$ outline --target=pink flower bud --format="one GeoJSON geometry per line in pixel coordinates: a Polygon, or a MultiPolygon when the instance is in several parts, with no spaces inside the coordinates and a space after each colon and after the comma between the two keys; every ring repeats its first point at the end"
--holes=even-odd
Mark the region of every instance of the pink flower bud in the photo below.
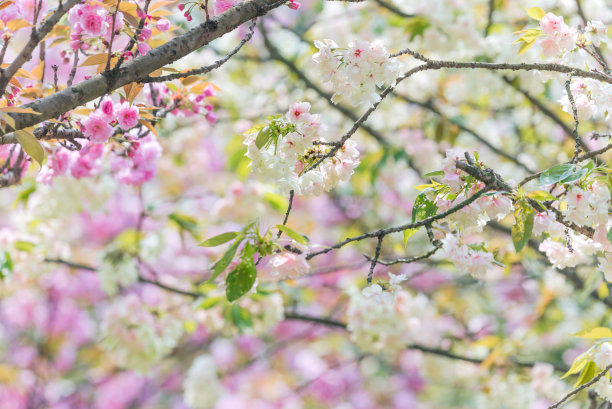
{"type": "Polygon", "coordinates": [[[206,97],[212,97],[216,95],[216,92],[213,86],[209,84],[210,85],[207,85],[203,91],[203,95],[206,97]]]}
{"type": "Polygon", "coordinates": [[[151,49],[151,48],[148,44],[143,42],[144,43],[139,43],[137,48],[141,56],[142,55],[146,55],[151,49]]]}
{"type": "Polygon", "coordinates": [[[158,20],[156,24],[156,27],[159,31],[164,32],[170,29],[170,21],[164,18],[162,18],[158,20]]]}
{"type": "Polygon", "coordinates": [[[148,28],[143,28],[141,31],[139,39],[141,40],[139,41],[146,41],[150,39],[151,38],[152,30],[148,28]]]}

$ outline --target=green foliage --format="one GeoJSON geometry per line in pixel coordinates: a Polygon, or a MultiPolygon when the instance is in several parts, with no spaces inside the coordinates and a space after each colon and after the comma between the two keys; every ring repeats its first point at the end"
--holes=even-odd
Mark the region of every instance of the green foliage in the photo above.
{"type": "Polygon", "coordinates": [[[237,237],[239,233],[237,232],[227,232],[220,234],[204,241],[198,245],[200,246],[205,247],[215,247],[228,242],[237,237]]]}
{"type": "Polygon", "coordinates": [[[417,197],[413,206],[412,213],[412,223],[415,223],[417,221],[422,220],[435,215],[438,208],[436,204],[431,200],[427,196],[428,191],[422,191],[417,197]]]}
{"type": "Polygon", "coordinates": [[[253,255],[255,250],[248,242],[243,253],[240,262],[233,271],[228,274],[226,281],[226,296],[228,301],[232,302],[238,299],[251,290],[255,282],[257,276],[257,272],[255,264],[253,260],[253,255]]]}
{"type": "Polygon", "coordinates": [[[13,263],[10,255],[7,251],[3,251],[1,252],[0,253],[0,279],[3,279],[11,275],[13,271],[13,263]]]}
{"type": "Polygon", "coordinates": [[[195,240],[199,240],[198,229],[198,225],[197,220],[192,217],[191,216],[176,212],[169,214],[168,219],[178,226],[179,230],[188,232],[195,240]]]}
{"type": "Polygon", "coordinates": [[[307,237],[296,232],[287,226],[283,225],[277,225],[276,228],[277,228],[288,236],[293,240],[301,244],[306,245],[308,244],[308,240],[307,237]]]}
{"type": "Polygon", "coordinates": [[[527,200],[524,199],[517,201],[514,214],[515,218],[515,223],[512,227],[511,234],[516,253],[519,253],[528,242],[531,237],[534,221],[534,212],[527,200]]]}

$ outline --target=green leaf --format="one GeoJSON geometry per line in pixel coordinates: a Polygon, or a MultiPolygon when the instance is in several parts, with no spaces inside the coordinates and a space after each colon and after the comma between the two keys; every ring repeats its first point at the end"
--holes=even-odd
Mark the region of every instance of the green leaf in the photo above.
{"type": "Polygon", "coordinates": [[[612,243],[612,227],[611,227],[608,232],[606,236],[608,240],[612,243]]]}
{"type": "Polygon", "coordinates": [[[228,249],[220,259],[216,262],[212,268],[213,274],[208,281],[211,282],[221,274],[227,267],[232,261],[236,253],[237,249],[245,237],[241,235],[236,238],[234,242],[228,249]]]}
{"type": "Polygon", "coordinates": [[[589,169],[586,167],[581,168],[581,169],[574,172],[570,175],[562,180],[563,183],[569,183],[580,179],[589,172],[589,169]]]}
{"type": "Polygon", "coordinates": [[[205,247],[215,247],[228,242],[238,236],[238,232],[226,232],[221,234],[220,234],[204,241],[198,245],[200,246],[205,247]]]}
{"type": "Polygon", "coordinates": [[[519,56],[529,50],[535,43],[535,38],[534,40],[524,41],[521,45],[517,54],[517,56],[519,56]]]}
{"type": "Polygon", "coordinates": [[[592,361],[589,361],[585,366],[582,371],[578,379],[574,385],[574,389],[575,388],[588,382],[592,379],[593,379],[597,372],[597,368],[596,364],[592,361]]]}
{"type": "Polygon", "coordinates": [[[516,253],[520,252],[528,242],[531,237],[534,221],[534,210],[525,202],[520,202],[519,206],[517,202],[517,205],[514,216],[515,216],[515,223],[512,227],[511,234],[516,253]]]}
{"type": "Polygon", "coordinates": [[[612,330],[607,327],[597,327],[587,330],[580,331],[577,333],[571,335],[576,337],[592,339],[612,338],[612,330]]]}
{"type": "Polygon", "coordinates": [[[421,192],[417,197],[413,206],[412,213],[412,223],[413,223],[419,220],[422,220],[435,215],[437,211],[438,207],[426,196],[426,192],[421,192]]]}
{"type": "Polygon", "coordinates": [[[32,158],[41,166],[44,159],[44,151],[40,143],[36,138],[33,132],[33,128],[27,128],[21,130],[15,131],[15,135],[18,142],[26,153],[32,158]]]}
{"type": "Polygon", "coordinates": [[[232,302],[238,299],[251,290],[255,282],[257,275],[256,267],[252,259],[242,259],[241,263],[231,272],[228,274],[226,282],[226,296],[228,301],[232,302]]]}
{"type": "Polygon", "coordinates": [[[432,171],[434,172],[425,173],[427,174],[423,175],[424,178],[437,177],[442,176],[444,175],[444,171],[432,171]]]}
{"type": "Polygon", "coordinates": [[[410,18],[404,27],[405,27],[406,31],[410,33],[410,41],[414,40],[418,36],[422,36],[427,28],[431,25],[429,20],[425,17],[421,16],[415,16],[417,17],[410,18]]]}
{"type": "Polygon", "coordinates": [[[264,201],[265,201],[274,209],[279,212],[285,212],[287,208],[288,204],[287,198],[283,196],[276,193],[266,192],[263,197],[264,201]]]}
{"type": "Polygon", "coordinates": [[[180,229],[189,232],[194,239],[199,240],[197,220],[191,216],[180,213],[174,212],[168,216],[169,220],[173,221],[180,229]]]}
{"type": "Polygon", "coordinates": [[[246,309],[242,307],[237,304],[233,304],[231,308],[231,312],[230,313],[232,321],[237,327],[241,333],[246,329],[253,327],[253,322],[251,313],[246,309]]]}
{"type": "Polygon", "coordinates": [[[268,126],[266,126],[260,130],[256,138],[255,144],[258,149],[262,149],[268,142],[271,139],[272,135],[271,128],[268,126]]]}
{"type": "Polygon", "coordinates": [[[558,164],[544,171],[540,176],[540,185],[550,185],[562,181],[570,176],[574,173],[576,166],[575,164],[558,164]]]}
{"type": "Polygon", "coordinates": [[[572,364],[570,368],[560,379],[563,379],[569,376],[580,372],[589,361],[589,359],[588,361],[589,356],[587,353],[583,353],[576,358],[572,364]]]}
{"type": "Polygon", "coordinates": [[[539,201],[556,200],[556,198],[550,193],[546,191],[542,190],[536,190],[538,191],[533,191],[528,193],[526,196],[535,200],[539,201]]]}
{"type": "Polygon", "coordinates": [[[403,231],[404,240],[404,244],[405,248],[407,246],[407,242],[419,229],[420,228],[416,228],[412,229],[407,229],[403,231]]]}
{"type": "Polygon", "coordinates": [[[17,250],[24,251],[30,253],[36,246],[34,243],[26,241],[17,241],[13,244],[17,250]]]}
{"type": "Polygon", "coordinates": [[[13,265],[12,260],[9,253],[6,251],[2,251],[4,252],[0,252],[0,279],[3,279],[11,275],[13,271],[13,265]]]}
{"type": "Polygon", "coordinates": [[[528,16],[538,21],[546,15],[545,11],[539,7],[531,7],[533,8],[525,9],[525,12],[526,10],[528,16]]]}
{"type": "Polygon", "coordinates": [[[223,301],[223,297],[219,296],[215,296],[217,297],[211,297],[205,298],[202,302],[197,305],[197,308],[202,309],[209,309],[213,307],[223,301]]]}
{"type": "Polygon", "coordinates": [[[288,236],[295,241],[301,244],[306,245],[308,244],[308,240],[302,235],[296,232],[287,226],[283,225],[276,225],[276,229],[277,228],[288,236]]]}

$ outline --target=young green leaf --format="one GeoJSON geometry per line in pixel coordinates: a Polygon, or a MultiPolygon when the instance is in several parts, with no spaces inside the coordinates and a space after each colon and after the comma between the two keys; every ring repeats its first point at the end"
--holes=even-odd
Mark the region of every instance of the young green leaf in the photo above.
{"type": "Polygon", "coordinates": [[[588,358],[589,358],[589,354],[587,353],[583,353],[576,358],[572,364],[570,368],[560,379],[563,379],[571,375],[577,374],[578,373],[582,370],[589,361],[588,358]]]}
{"type": "Polygon", "coordinates": [[[198,245],[200,246],[205,247],[215,247],[228,242],[238,236],[238,232],[226,232],[221,234],[220,234],[204,241],[198,245]]]}
{"type": "Polygon", "coordinates": [[[515,216],[515,223],[512,227],[511,234],[516,253],[520,252],[528,242],[531,237],[534,221],[534,210],[525,202],[521,202],[517,204],[514,216],[515,216]]]}
{"type": "Polygon", "coordinates": [[[288,236],[293,240],[301,244],[306,245],[308,244],[308,240],[302,235],[296,232],[290,228],[284,225],[276,225],[276,229],[277,228],[288,236]]]}
{"type": "Polygon", "coordinates": [[[432,171],[434,172],[430,172],[423,175],[424,178],[437,177],[443,176],[444,175],[444,171],[432,171]]]}
{"type": "Polygon", "coordinates": [[[526,10],[528,16],[538,21],[546,15],[545,11],[539,7],[531,7],[533,8],[525,9],[525,12],[526,10]]]}
{"type": "Polygon", "coordinates": [[[577,333],[571,335],[576,337],[592,339],[612,338],[612,330],[607,327],[597,327],[587,330],[580,331],[577,333]]]}
{"type": "Polygon", "coordinates": [[[574,173],[576,166],[575,164],[558,164],[544,171],[540,176],[540,185],[544,186],[553,184],[562,181],[567,178],[574,173]]]}
{"type": "Polygon", "coordinates": [[[232,321],[236,327],[239,329],[240,333],[249,328],[252,328],[253,324],[252,316],[250,312],[246,309],[237,304],[233,304],[231,308],[231,312],[230,313],[232,321]]]}
{"type": "Polygon", "coordinates": [[[11,275],[13,271],[13,263],[9,253],[7,251],[3,251],[1,252],[0,253],[0,279],[3,279],[11,275]]]}
{"type": "Polygon", "coordinates": [[[44,159],[44,151],[40,143],[36,138],[33,132],[33,128],[27,128],[21,130],[15,131],[15,136],[18,142],[26,153],[32,158],[41,166],[44,159]]]}
{"type": "Polygon", "coordinates": [[[266,126],[260,130],[256,138],[255,144],[258,149],[262,149],[268,142],[271,139],[272,135],[271,128],[268,126],[266,126]]]}
{"type": "Polygon", "coordinates": [[[243,259],[232,272],[228,274],[226,282],[226,296],[228,301],[232,302],[238,299],[251,290],[255,282],[257,275],[256,267],[252,259],[243,259]]]}
{"type": "Polygon", "coordinates": [[[589,361],[585,366],[582,371],[578,379],[574,385],[574,389],[575,388],[588,382],[592,379],[593,379],[597,372],[597,367],[594,361],[589,361]]]}
{"type": "Polygon", "coordinates": [[[419,229],[420,228],[415,228],[413,229],[408,229],[404,230],[403,234],[404,238],[404,244],[405,248],[407,246],[407,242],[419,229]]]}
{"type": "Polygon", "coordinates": [[[194,239],[199,240],[198,233],[198,227],[197,220],[192,217],[191,216],[176,212],[169,214],[168,219],[175,223],[179,228],[181,230],[187,231],[194,239]]]}
{"type": "Polygon", "coordinates": [[[418,220],[422,220],[435,215],[438,209],[436,205],[426,196],[426,192],[421,192],[417,197],[413,206],[412,213],[412,223],[418,220]]]}
{"type": "Polygon", "coordinates": [[[232,261],[236,253],[237,249],[245,237],[241,235],[236,238],[234,242],[228,249],[220,259],[216,262],[212,268],[213,274],[208,281],[212,281],[222,273],[232,261]]]}

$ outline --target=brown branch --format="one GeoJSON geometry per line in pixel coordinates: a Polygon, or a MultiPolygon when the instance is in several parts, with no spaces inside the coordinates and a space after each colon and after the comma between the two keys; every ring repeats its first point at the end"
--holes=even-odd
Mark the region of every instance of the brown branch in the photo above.
{"type": "Polygon", "coordinates": [[[491,186],[486,186],[467,199],[459,203],[446,211],[416,222],[379,230],[348,238],[322,250],[310,253],[306,257],[307,260],[342,247],[352,242],[359,241],[369,238],[384,236],[392,233],[401,232],[408,229],[418,228],[423,226],[430,225],[435,221],[445,218],[450,215],[469,205],[486,193],[491,190],[491,186]]]}
{"type": "Polygon", "coordinates": [[[196,69],[193,69],[182,73],[178,73],[157,77],[150,77],[150,76],[138,81],[142,83],[153,83],[169,81],[196,75],[202,75],[220,67],[239,51],[253,36],[256,23],[256,19],[253,20],[249,28],[249,32],[233,50],[224,57],[210,65],[196,69]]]}
{"type": "Polygon", "coordinates": [[[145,55],[133,59],[117,70],[111,69],[73,86],[52,95],[22,106],[22,108],[31,108],[40,115],[17,113],[11,114],[16,123],[15,130],[35,125],[48,119],[57,117],[70,110],[82,105],[124,85],[134,82],[146,77],[152,72],[181,58],[191,53],[215,39],[233,30],[245,22],[263,15],[284,4],[285,0],[248,0],[234,6],[219,16],[198,26],[165,44],[150,51],[145,55]]]}
{"type": "Polygon", "coordinates": [[[576,388],[569,393],[556,403],[548,407],[548,409],[555,409],[561,406],[565,402],[573,396],[577,394],[581,391],[589,387],[597,382],[609,372],[612,368],[612,364],[607,366],[604,370],[588,382],[576,388]]]}

